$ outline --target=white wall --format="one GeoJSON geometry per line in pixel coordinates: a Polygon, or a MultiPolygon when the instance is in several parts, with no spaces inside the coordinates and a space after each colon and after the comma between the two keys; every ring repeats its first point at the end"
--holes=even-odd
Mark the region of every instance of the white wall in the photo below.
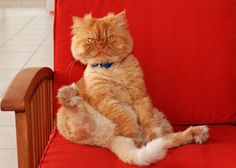
{"type": "Polygon", "coordinates": [[[46,0],[0,0],[0,7],[46,7],[46,0]]]}

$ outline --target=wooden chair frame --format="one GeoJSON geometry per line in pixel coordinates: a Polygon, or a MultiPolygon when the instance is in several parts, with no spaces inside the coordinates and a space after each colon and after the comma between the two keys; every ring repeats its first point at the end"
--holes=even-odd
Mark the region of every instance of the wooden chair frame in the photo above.
{"type": "Polygon", "coordinates": [[[39,164],[46,146],[49,139],[50,133],[54,126],[53,103],[53,71],[49,68],[44,67],[42,68],[27,68],[19,72],[15,77],[9,86],[5,94],[2,99],[1,106],[1,111],[15,111],[17,143],[18,165],[19,168],[37,168],[39,164]]]}

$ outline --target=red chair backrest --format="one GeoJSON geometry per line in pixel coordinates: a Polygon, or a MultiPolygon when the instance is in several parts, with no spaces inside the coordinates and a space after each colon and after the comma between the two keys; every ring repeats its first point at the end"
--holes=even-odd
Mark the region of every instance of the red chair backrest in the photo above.
{"type": "Polygon", "coordinates": [[[104,16],[109,12],[119,12],[125,9],[131,33],[134,40],[134,53],[140,62],[144,71],[146,84],[150,95],[156,107],[165,113],[170,121],[174,124],[226,123],[231,122],[236,122],[236,0],[151,0],[56,0],[55,27],[55,92],[60,87],[71,83],[80,79],[84,68],[80,63],[76,63],[70,66],[73,61],[70,49],[71,39],[71,34],[72,16],[82,16],[86,13],[92,12],[93,16],[98,17],[104,16]]]}

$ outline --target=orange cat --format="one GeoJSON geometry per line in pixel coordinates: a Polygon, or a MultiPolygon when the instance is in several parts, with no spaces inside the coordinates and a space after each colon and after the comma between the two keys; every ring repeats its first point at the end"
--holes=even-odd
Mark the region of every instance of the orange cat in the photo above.
{"type": "Polygon", "coordinates": [[[90,14],[83,16],[85,18],[73,17],[72,35],[73,33],[71,48],[74,58],[87,65],[84,75],[80,81],[74,84],[60,88],[57,96],[59,101],[62,105],[57,114],[57,124],[59,132],[67,139],[74,142],[82,144],[99,146],[110,149],[113,152],[123,161],[127,163],[141,166],[148,165],[163,158],[167,149],[189,143],[202,143],[206,141],[208,137],[208,126],[189,127],[186,131],[173,133],[172,127],[163,114],[153,107],[150,97],[148,96],[143,78],[143,73],[137,60],[132,54],[133,44],[125,17],[125,11],[116,15],[111,13],[102,18],[93,18],[90,14]]]}

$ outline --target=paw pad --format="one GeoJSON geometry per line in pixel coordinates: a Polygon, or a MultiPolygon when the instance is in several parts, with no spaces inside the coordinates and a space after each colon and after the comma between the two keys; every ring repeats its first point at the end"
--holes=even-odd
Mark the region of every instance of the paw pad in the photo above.
{"type": "Polygon", "coordinates": [[[77,105],[81,98],[78,96],[78,92],[77,89],[71,86],[65,86],[61,88],[58,91],[57,97],[59,102],[61,102],[59,103],[65,106],[72,107],[73,107],[77,105]]]}

